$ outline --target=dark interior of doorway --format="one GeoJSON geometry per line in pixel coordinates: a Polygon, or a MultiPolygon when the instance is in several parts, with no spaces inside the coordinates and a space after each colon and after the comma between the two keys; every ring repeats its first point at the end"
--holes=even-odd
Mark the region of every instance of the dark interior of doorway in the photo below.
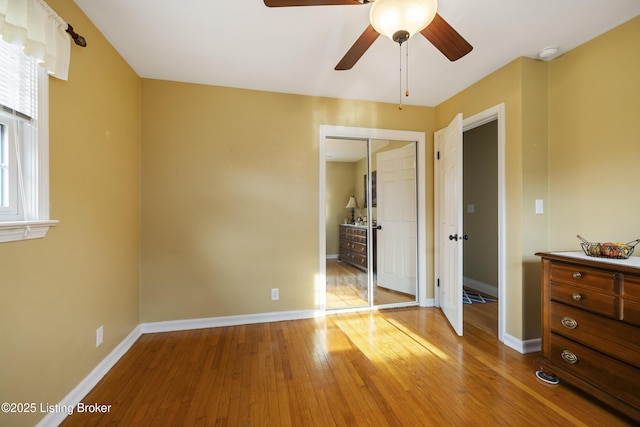
{"type": "MultiPolygon", "coordinates": [[[[463,132],[463,219],[464,233],[470,237],[464,242],[463,257],[463,282],[465,287],[496,298],[498,298],[498,121],[494,120],[463,132]]],[[[483,329],[498,338],[498,303],[463,305],[465,324],[483,329]]]]}

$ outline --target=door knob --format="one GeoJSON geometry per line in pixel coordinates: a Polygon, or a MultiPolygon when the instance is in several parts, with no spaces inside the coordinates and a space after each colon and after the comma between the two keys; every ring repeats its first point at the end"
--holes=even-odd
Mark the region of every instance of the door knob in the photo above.
{"type": "Polygon", "coordinates": [[[461,238],[466,241],[469,240],[469,236],[466,234],[461,238]]]}
{"type": "Polygon", "coordinates": [[[381,225],[377,225],[376,228],[377,230],[381,230],[382,228],[382,226],[381,225]]]}
{"type": "Polygon", "coordinates": [[[454,235],[449,235],[449,240],[453,240],[457,241],[458,240],[458,236],[457,233],[454,235]]]}

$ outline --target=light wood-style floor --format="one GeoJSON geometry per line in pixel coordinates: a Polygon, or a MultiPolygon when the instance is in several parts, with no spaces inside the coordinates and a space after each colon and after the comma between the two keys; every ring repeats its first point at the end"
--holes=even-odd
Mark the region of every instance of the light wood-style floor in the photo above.
{"type": "Polygon", "coordinates": [[[553,386],[542,383],[534,377],[536,354],[522,355],[503,345],[481,327],[465,321],[465,337],[456,337],[439,309],[416,307],[375,312],[331,314],[323,318],[143,335],[83,401],[87,404],[97,403],[113,405],[107,414],[72,414],[62,426],[405,426],[613,426],[632,425],[629,421],[581,393],[563,384],[553,386]]]}

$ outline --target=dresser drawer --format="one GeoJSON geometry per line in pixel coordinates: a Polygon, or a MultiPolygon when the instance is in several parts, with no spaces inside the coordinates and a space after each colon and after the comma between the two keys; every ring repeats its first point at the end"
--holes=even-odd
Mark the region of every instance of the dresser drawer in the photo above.
{"type": "Polygon", "coordinates": [[[352,243],[351,246],[351,250],[356,253],[359,254],[365,254],[365,256],[367,252],[367,248],[366,244],[358,243],[352,243]]]}
{"type": "Polygon", "coordinates": [[[354,230],[354,231],[347,233],[340,237],[345,240],[352,241],[360,243],[366,243],[367,239],[365,230],[364,235],[360,233],[355,233],[355,231],[360,231],[358,230],[354,230]]]}
{"type": "Polygon", "coordinates": [[[629,323],[640,327],[640,277],[632,275],[625,274],[623,281],[623,320],[627,323],[629,323]]]}
{"type": "Polygon", "coordinates": [[[363,253],[366,254],[366,248],[367,248],[366,244],[350,241],[346,240],[348,241],[341,241],[340,243],[340,247],[352,251],[359,253],[363,253]]]}
{"type": "Polygon", "coordinates": [[[366,229],[353,229],[352,232],[355,236],[364,237],[366,238],[366,229]]]}
{"type": "Polygon", "coordinates": [[[551,331],[565,337],[623,361],[640,367],[640,332],[636,327],[568,306],[551,301],[550,308],[550,325],[551,331]]]}
{"type": "MultiPolygon", "coordinates": [[[[623,319],[625,323],[634,324],[632,325],[640,326],[640,302],[626,299],[623,302],[623,319]]],[[[640,341],[640,337],[637,333],[635,339],[640,341]]]]}
{"type": "MultiPolygon", "coordinates": [[[[552,333],[550,343],[551,363],[579,377],[597,387],[636,407],[640,407],[640,370],[618,361],[598,352],[552,333]]],[[[561,379],[562,375],[558,373],[561,379]]]]}
{"type": "Polygon", "coordinates": [[[551,264],[550,271],[550,279],[555,282],[560,282],[575,286],[587,287],[605,291],[618,292],[619,284],[619,275],[613,272],[577,265],[556,262],[551,264]]]}
{"type": "Polygon", "coordinates": [[[350,262],[365,269],[367,268],[367,257],[353,252],[350,252],[347,257],[350,262]]]}
{"type": "Polygon", "coordinates": [[[640,277],[632,275],[625,274],[623,277],[623,291],[624,295],[627,295],[636,298],[640,300],[640,277]]]}
{"type": "Polygon", "coordinates": [[[579,287],[564,285],[551,282],[550,295],[551,300],[559,302],[576,307],[616,319],[621,319],[621,300],[618,296],[606,294],[592,290],[579,287]]]}

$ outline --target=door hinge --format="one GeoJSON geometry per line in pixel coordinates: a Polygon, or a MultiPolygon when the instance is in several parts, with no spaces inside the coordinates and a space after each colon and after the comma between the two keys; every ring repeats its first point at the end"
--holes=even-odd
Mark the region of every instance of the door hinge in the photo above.
{"type": "Polygon", "coordinates": [[[440,160],[440,153],[441,152],[437,151],[437,160],[440,160]]]}
{"type": "Polygon", "coordinates": [[[440,280],[438,277],[437,282],[437,287],[440,287],[440,280]]]}

